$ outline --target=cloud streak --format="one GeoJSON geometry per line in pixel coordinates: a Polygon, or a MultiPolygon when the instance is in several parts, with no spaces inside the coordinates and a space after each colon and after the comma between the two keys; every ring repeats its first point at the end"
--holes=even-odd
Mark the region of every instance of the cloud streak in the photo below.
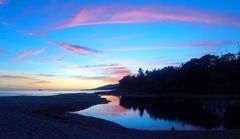
{"type": "Polygon", "coordinates": [[[103,53],[97,50],[92,49],[85,47],[77,45],[69,44],[70,43],[65,43],[61,42],[63,43],[58,43],[58,45],[59,47],[64,49],[65,50],[69,51],[73,53],[81,55],[92,54],[98,54],[103,53]]]}
{"type": "Polygon", "coordinates": [[[0,20],[0,24],[5,25],[3,26],[7,26],[10,25],[6,22],[0,20]]]}
{"type": "Polygon", "coordinates": [[[35,81],[28,84],[35,85],[42,84],[46,84],[53,83],[51,81],[39,80],[40,81],[35,81]]]}
{"type": "Polygon", "coordinates": [[[26,80],[35,80],[35,78],[30,77],[26,76],[12,75],[0,75],[0,78],[5,79],[13,79],[26,80]]]}
{"type": "Polygon", "coordinates": [[[213,41],[209,42],[200,42],[187,45],[171,45],[155,46],[138,47],[129,47],[114,49],[108,51],[139,51],[156,50],[173,49],[180,49],[185,48],[183,49],[196,48],[216,48],[232,45],[235,43],[228,41],[213,41]]]}
{"type": "Polygon", "coordinates": [[[82,79],[97,80],[101,80],[111,82],[111,83],[116,82],[124,76],[128,75],[132,75],[133,74],[128,68],[123,66],[124,65],[116,64],[110,64],[108,65],[101,65],[85,66],[80,66],[76,68],[78,69],[82,69],[98,71],[102,71],[102,74],[97,76],[91,77],[79,76],[75,76],[76,79],[76,77],[82,79]]]}
{"type": "Polygon", "coordinates": [[[73,76],[73,78],[81,79],[92,80],[102,80],[107,79],[110,77],[108,76],[73,76]]]}
{"type": "Polygon", "coordinates": [[[4,54],[5,54],[5,50],[0,49],[0,56],[4,54]]]}
{"type": "Polygon", "coordinates": [[[3,5],[7,3],[7,1],[5,0],[0,0],[0,5],[3,5]]]}
{"type": "Polygon", "coordinates": [[[204,11],[196,10],[184,7],[168,6],[152,6],[136,7],[132,7],[121,5],[123,6],[110,6],[88,7],[83,8],[71,19],[66,21],[62,24],[56,27],[56,29],[61,29],[74,27],[79,26],[93,25],[116,24],[123,24],[146,23],[150,23],[171,22],[180,22],[195,23],[210,24],[227,25],[240,27],[240,19],[235,17],[221,15],[210,13],[204,11]]]}
{"type": "Polygon", "coordinates": [[[46,77],[55,77],[57,75],[49,74],[37,74],[37,76],[46,77]]]}
{"type": "Polygon", "coordinates": [[[107,64],[109,65],[105,64],[101,64],[103,65],[99,65],[85,66],[80,66],[77,68],[82,69],[109,69],[110,67],[110,69],[114,67],[118,67],[120,65],[118,64],[107,64]]]}
{"type": "Polygon", "coordinates": [[[0,75],[0,80],[19,80],[24,81],[22,80],[30,82],[28,83],[31,84],[41,84],[52,83],[49,81],[43,80],[35,78],[30,76],[20,75],[0,75]]]}
{"type": "Polygon", "coordinates": [[[34,50],[27,50],[20,53],[15,56],[15,59],[20,59],[31,56],[36,55],[37,55],[44,52],[45,50],[45,48],[40,48],[42,49],[34,50]]]}

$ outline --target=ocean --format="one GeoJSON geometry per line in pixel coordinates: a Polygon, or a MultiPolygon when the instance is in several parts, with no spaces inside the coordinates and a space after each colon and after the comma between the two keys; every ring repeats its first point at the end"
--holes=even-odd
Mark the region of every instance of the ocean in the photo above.
{"type": "Polygon", "coordinates": [[[89,93],[89,94],[97,92],[106,91],[110,91],[108,90],[0,90],[0,96],[43,96],[56,95],[61,94],[78,93],[89,93]]]}

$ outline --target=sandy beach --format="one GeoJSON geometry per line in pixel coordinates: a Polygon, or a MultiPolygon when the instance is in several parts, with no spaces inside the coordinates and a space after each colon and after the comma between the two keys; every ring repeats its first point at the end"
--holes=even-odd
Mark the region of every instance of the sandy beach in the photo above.
{"type": "Polygon", "coordinates": [[[240,137],[240,133],[238,130],[216,131],[149,131],[128,129],[111,122],[96,118],[83,116],[76,114],[68,113],[70,112],[82,110],[97,104],[107,103],[108,101],[95,94],[63,94],[65,95],[47,96],[26,96],[4,97],[0,97],[0,103],[1,107],[0,112],[0,138],[9,139],[14,139],[29,138],[34,139],[47,138],[51,139],[60,138],[73,139],[77,138],[84,139],[133,139],[137,138],[144,139],[189,139],[203,139],[201,138],[210,139],[237,139],[240,137]]]}

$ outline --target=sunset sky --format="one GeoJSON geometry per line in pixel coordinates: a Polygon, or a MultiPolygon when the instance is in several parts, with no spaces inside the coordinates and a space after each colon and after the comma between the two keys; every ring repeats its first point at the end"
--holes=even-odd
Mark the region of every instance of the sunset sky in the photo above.
{"type": "Polygon", "coordinates": [[[220,55],[229,52],[238,52],[237,42],[240,38],[240,0],[125,0],[67,0],[25,0],[0,0],[0,89],[83,89],[92,88],[112,83],[117,83],[119,79],[125,75],[136,73],[138,68],[148,69],[161,68],[165,66],[177,66],[186,61],[192,58],[199,57],[205,54],[213,54],[220,55]]]}

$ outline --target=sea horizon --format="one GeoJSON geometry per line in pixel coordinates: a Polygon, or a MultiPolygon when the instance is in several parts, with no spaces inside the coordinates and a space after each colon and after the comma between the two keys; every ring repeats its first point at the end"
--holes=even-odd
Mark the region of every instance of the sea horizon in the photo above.
{"type": "Polygon", "coordinates": [[[59,89],[55,90],[51,89],[47,90],[29,89],[0,89],[0,97],[3,96],[47,96],[52,95],[67,94],[84,93],[91,94],[97,92],[104,91],[108,91],[106,90],[63,90],[59,89]]]}

